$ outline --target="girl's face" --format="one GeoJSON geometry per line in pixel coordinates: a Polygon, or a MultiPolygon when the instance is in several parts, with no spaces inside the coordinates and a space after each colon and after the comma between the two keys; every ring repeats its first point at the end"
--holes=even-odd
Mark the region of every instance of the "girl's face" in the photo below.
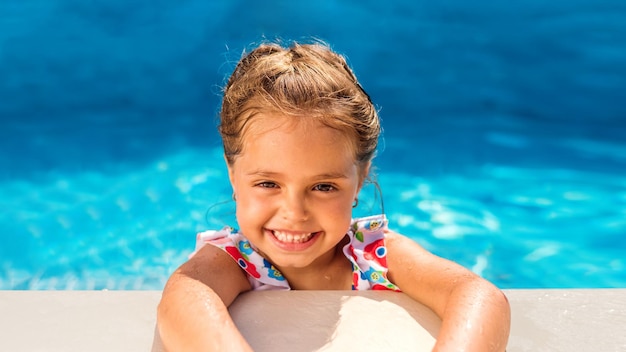
{"type": "Polygon", "coordinates": [[[333,259],[335,247],[344,237],[351,223],[352,204],[357,195],[367,171],[360,172],[355,160],[353,146],[349,138],[339,131],[325,126],[318,122],[294,121],[297,118],[271,114],[254,117],[251,128],[245,134],[242,152],[229,167],[229,175],[236,196],[238,224],[242,232],[258,250],[278,268],[302,268],[317,264],[322,265],[333,259]]]}

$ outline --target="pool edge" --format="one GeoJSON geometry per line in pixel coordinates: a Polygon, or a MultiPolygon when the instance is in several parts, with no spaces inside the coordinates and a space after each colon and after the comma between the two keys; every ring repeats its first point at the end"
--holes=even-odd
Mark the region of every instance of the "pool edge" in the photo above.
{"type": "MultiPolygon", "coordinates": [[[[153,349],[156,307],[160,298],[160,291],[0,291],[0,350],[39,351],[85,351],[140,351],[159,350],[158,345],[153,349]]],[[[626,350],[626,336],[621,332],[626,323],[626,289],[505,289],[512,308],[512,328],[507,351],[534,351],[539,350],[562,351],[609,351],[626,350]]],[[[351,326],[357,331],[362,328],[357,322],[373,321],[372,308],[379,309],[377,315],[397,313],[391,326],[394,336],[385,336],[390,341],[402,341],[403,326],[417,316],[425,319],[416,321],[426,331],[433,329],[433,321],[423,306],[392,293],[372,292],[355,294],[349,291],[292,291],[287,292],[256,292],[241,297],[231,309],[234,319],[241,329],[253,334],[259,330],[254,324],[262,324],[264,320],[250,319],[250,307],[255,307],[257,314],[265,312],[264,318],[282,320],[295,317],[311,323],[323,317],[330,324],[319,324],[317,337],[310,338],[321,348],[332,349],[333,341],[339,341],[344,331],[348,331],[351,326]],[[311,309],[311,303],[327,309],[311,309]]],[[[250,336],[260,352],[271,339],[271,333],[264,337],[260,335],[250,336]]],[[[284,324],[280,333],[297,335],[300,327],[284,324]]],[[[419,338],[428,343],[428,333],[419,338]]]]}

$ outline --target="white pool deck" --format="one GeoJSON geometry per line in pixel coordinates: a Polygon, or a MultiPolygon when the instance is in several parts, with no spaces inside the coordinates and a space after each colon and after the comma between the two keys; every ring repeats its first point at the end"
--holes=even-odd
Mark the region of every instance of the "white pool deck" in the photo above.
{"type": "MultiPolygon", "coordinates": [[[[243,333],[256,351],[427,351],[432,346],[440,321],[431,311],[401,294],[386,292],[314,291],[292,291],[288,292],[255,292],[242,295],[231,308],[231,313],[243,333]]],[[[161,351],[160,345],[155,337],[155,312],[160,296],[160,291],[0,291],[0,351],[161,351]]],[[[505,290],[512,306],[512,329],[507,351],[626,351],[626,289],[542,290],[505,290]]]]}

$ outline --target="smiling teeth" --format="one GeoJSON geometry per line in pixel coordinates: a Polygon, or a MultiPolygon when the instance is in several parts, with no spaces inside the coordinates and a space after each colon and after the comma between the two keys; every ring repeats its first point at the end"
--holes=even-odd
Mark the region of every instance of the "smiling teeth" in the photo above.
{"type": "Polygon", "coordinates": [[[306,242],[312,238],[313,234],[314,233],[308,233],[296,234],[288,233],[277,231],[273,231],[274,236],[280,241],[282,242],[289,243],[302,243],[306,242]]]}

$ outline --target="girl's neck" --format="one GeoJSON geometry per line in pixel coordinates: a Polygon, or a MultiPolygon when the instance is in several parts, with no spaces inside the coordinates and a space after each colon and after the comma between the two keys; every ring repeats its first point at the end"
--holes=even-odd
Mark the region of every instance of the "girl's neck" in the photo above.
{"type": "Polygon", "coordinates": [[[343,253],[343,247],[346,241],[341,241],[335,248],[324,255],[306,268],[278,268],[289,283],[290,287],[295,290],[350,290],[352,285],[352,264],[343,253]]]}

